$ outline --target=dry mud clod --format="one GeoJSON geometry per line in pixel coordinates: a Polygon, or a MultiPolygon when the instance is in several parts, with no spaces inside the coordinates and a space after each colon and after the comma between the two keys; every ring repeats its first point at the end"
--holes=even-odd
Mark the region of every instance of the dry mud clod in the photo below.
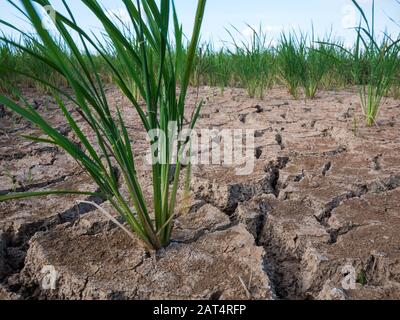
{"type": "MultiPolygon", "coordinates": [[[[203,225],[208,231],[194,230],[198,237],[192,240],[192,232],[188,237],[187,232],[180,234],[179,227],[174,238],[181,241],[174,242],[163,251],[150,255],[143,249],[139,242],[134,243],[118,229],[105,230],[95,235],[89,235],[78,232],[79,228],[63,225],[45,234],[39,234],[31,240],[25,266],[20,275],[20,280],[24,285],[36,298],[55,299],[214,299],[246,299],[249,291],[253,299],[273,299],[274,297],[268,277],[264,271],[264,250],[256,246],[253,238],[242,224],[228,229],[229,219],[218,224],[209,220],[208,213],[216,213],[215,209],[208,207],[203,210],[203,225]],[[47,266],[53,266],[57,276],[56,290],[45,290],[40,287],[44,280],[43,269],[47,266]],[[240,279],[245,279],[249,287],[243,288],[240,279]],[[68,248],[67,252],[62,248],[68,248]]],[[[191,217],[178,222],[182,228],[191,217]]],[[[192,214],[192,218],[202,220],[192,214]]]]}

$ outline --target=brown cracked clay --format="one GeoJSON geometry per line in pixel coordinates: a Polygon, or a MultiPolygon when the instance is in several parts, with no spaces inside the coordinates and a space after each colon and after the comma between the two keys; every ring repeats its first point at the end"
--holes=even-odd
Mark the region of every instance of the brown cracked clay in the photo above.
{"type": "MultiPolygon", "coordinates": [[[[269,280],[264,270],[264,249],[256,246],[253,238],[242,224],[222,231],[211,231],[218,226],[212,223],[208,226],[208,232],[193,242],[184,234],[175,234],[174,238],[179,239],[183,242],[174,242],[166,249],[152,256],[148,254],[138,242],[134,242],[118,229],[107,230],[94,235],[81,234],[78,226],[72,227],[64,224],[45,234],[38,234],[31,240],[25,266],[21,273],[21,282],[27,286],[35,286],[31,289],[35,298],[44,299],[247,299],[272,299],[273,295],[269,280]],[[41,285],[44,276],[42,270],[47,266],[53,266],[58,275],[55,290],[43,290],[41,285]],[[69,248],[67,253],[64,248],[69,248]]],[[[196,219],[193,215],[183,221],[196,219]]],[[[206,215],[208,210],[204,210],[206,215]]]]}
{"type": "MultiPolygon", "coordinates": [[[[203,87],[198,92],[206,101],[198,129],[254,129],[256,162],[253,173],[246,176],[236,176],[234,167],[219,165],[194,167],[192,183],[193,196],[189,215],[179,217],[175,223],[174,240],[167,249],[150,258],[138,243],[133,242],[91,207],[77,207],[76,202],[84,199],[75,196],[26,200],[0,204],[0,299],[232,299],[311,299],[334,300],[357,299],[400,299],[400,179],[399,100],[387,99],[382,109],[377,127],[364,127],[356,90],[351,89],[332,92],[321,92],[315,101],[293,101],[283,88],[270,89],[264,101],[247,98],[244,90],[227,88],[222,95],[217,88],[203,87]],[[59,274],[55,291],[43,289],[43,269],[52,265],[59,274]],[[355,131],[354,118],[359,119],[359,127],[355,131]]],[[[15,126],[9,112],[2,119],[5,134],[0,134],[0,193],[6,194],[15,190],[44,190],[48,188],[70,188],[97,189],[63,152],[22,140],[19,135],[38,135],[37,130],[21,119],[15,126]]],[[[134,148],[142,162],[145,144],[139,120],[129,104],[115,88],[109,87],[106,93],[112,105],[119,105],[125,118],[130,121],[129,132],[135,140],[134,148]]],[[[43,96],[48,108],[42,111],[52,124],[66,135],[70,135],[60,112],[55,109],[53,99],[43,96]]],[[[188,98],[188,113],[192,112],[197,100],[197,89],[191,89],[188,98]]],[[[145,195],[150,188],[146,172],[140,172],[139,179],[144,182],[145,195]]],[[[109,210],[109,205],[98,198],[98,203],[109,210]]],[[[26,93],[35,98],[35,92],[30,88],[26,93]]],[[[89,129],[80,122],[85,133],[89,129]]]]}

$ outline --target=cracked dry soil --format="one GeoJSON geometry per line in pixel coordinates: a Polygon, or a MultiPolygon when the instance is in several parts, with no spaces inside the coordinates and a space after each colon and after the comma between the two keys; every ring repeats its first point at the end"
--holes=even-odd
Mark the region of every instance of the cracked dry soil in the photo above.
{"type": "MultiPolygon", "coordinates": [[[[79,196],[51,197],[14,202],[0,203],[0,299],[344,299],[400,299],[400,287],[400,101],[386,99],[377,127],[364,127],[356,90],[321,92],[316,100],[305,102],[292,100],[281,87],[272,89],[264,101],[248,99],[242,89],[227,89],[222,96],[218,89],[202,87],[198,94],[207,101],[197,127],[212,129],[255,129],[255,171],[249,176],[235,176],[235,168],[222,166],[196,166],[193,170],[191,207],[189,214],[177,217],[171,246],[153,256],[148,255],[139,243],[135,243],[90,206],[76,204],[79,196]],[[55,290],[45,290],[42,285],[45,266],[53,266],[58,275],[55,290]]],[[[0,121],[0,195],[16,191],[41,190],[48,188],[96,190],[95,185],[62,150],[23,140],[20,135],[39,135],[38,131],[23,119],[3,111],[0,121]]],[[[122,107],[124,116],[127,120],[139,163],[143,162],[146,144],[142,129],[134,111],[114,87],[106,90],[111,105],[122,107]]],[[[26,93],[50,122],[64,135],[74,138],[51,98],[37,95],[33,89],[26,89],[26,93]]],[[[195,104],[198,92],[192,88],[188,98],[189,114],[195,104]]],[[[140,171],[145,191],[150,189],[147,173],[140,171]]],[[[90,199],[110,211],[110,205],[102,199],[90,199]]],[[[69,106],[72,114],[79,119],[79,115],[69,106]]],[[[81,122],[83,130],[90,134],[88,128],[81,122]]]]}

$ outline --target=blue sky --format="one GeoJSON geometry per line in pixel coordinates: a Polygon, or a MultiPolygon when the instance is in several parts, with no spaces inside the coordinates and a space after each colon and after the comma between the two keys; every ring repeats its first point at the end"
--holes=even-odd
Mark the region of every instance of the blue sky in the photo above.
{"type": "MultiPolygon", "coordinates": [[[[249,33],[246,23],[258,28],[261,23],[268,36],[268,40],[272,41],[278,37],[282,30],[300,30],[310,33],[312,24],[317,35],[321,37],[332,30],[333,34],[349,44],[353,41],[354,33],[350,28],[358,24],[359,16],[350,0],[259,0],[208,0],[206,15],[202,32],[204,40],[212,39],[217,47],[224,41],[230,40],[225,28],[234,25],[245,34],[249,33]]],[[[386,31],[397,35],[400,31],[400,27],[389,20],[389,15],[400,23],[400,4],[394,0],[376,0],[376,31],[386,31]]],[[[190,33],[196,6],[196,0],[175,0],[185,32],[190,33]]],[[[100,24],[85,9],[80,0],[69,0],[72,10],[76,13],[79,23],[87,29],[99,30],[100,24]]],[[[0,17],[26,30],[30,30],[21,20],[17,13],[9,6],[5,0],[0,0],[0,17]]],[[[99,0],[105,7],[123,18],[125,14],[121,2],[117,0],[99,0]]],[[[359,0],[363,7],[370,13],[372,0],[359,0]]],[[[53,0],[54,6],[60,8],[61,0],[53,0]]],[[[8,32],[4,27],[2,31],[8,32]]]]}

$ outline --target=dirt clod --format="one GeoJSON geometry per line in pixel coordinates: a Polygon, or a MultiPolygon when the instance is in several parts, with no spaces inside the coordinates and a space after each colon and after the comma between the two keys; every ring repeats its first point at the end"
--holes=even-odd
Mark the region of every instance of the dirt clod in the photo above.
{"type": "Polygon", "coordinates": [[[254,299],[273,299],[273,295],[268,278],[263,269],[264,250],[254,245],[254,239],[241,224],[240,225],[223,231],[216,231],[201,237],[195,242],[185,244],[172,243],[167,249],[149,257],[139,243],[134,243],[118,229],[92,236],[77,236],[74,229],[66,226],[57,227],[53,232],[36,236],[32,239],[25,266],[21,274],[21,281],[34,292],[37,298],[56,299],[209,299],[218,292],[219,299],[247,299],[246,289],[242,287],[239,277],[248,281],[249,285],[247,289],[254,299]],[[58,276],[54,291],[43,289],[44,276],[43,271],[46,266],[52,266],[58,276]],[[72,248],[66,253],[61,250],[66,246],[72,248]]]}

